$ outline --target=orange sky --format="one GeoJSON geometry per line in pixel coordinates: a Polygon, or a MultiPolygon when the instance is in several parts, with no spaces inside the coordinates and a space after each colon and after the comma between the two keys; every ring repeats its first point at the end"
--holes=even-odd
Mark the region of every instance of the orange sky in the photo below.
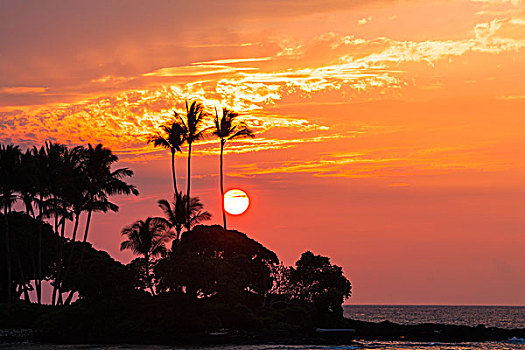
{"type": "MultiPolygon", "coordinates": [[[[306,248],[329,257],[344,268],[354,287],[353,303],[424,304],[525,304],[525,2],[521,0],[361,0],[211,1],[0,1],[0,142],[27,146],[53,140],[72,145],[100,142],[119,153],[121,166],[129,166],[137,173],[133,180],[141,192],[141,197],[119,199],[120,213],[95,216],[91,236],[94,245],[127,262],[132,256],[118,251],[121,228],[138,218],[161,214],[155,201],[170,196],[169,154],[146,145],[145,138],[170,118],[174,109],[181,111],[184,99],[199,99],[209,106],[229,106],[240,112],[257,134],[256,138],[227,145],[225,186],[242,188],[250,195],[251,207],[243,216],[229,218],[229,226],[241,230],[277,252],[285,263],[292,264],[306,248]]],[[[216,223],[221,223],[218,177],[218,142],[210,139],[195,148],[192,193],[199,195],[216,223]]],[[[185,162],[179,159],[177,172],[184,184],[185,162]]]]}

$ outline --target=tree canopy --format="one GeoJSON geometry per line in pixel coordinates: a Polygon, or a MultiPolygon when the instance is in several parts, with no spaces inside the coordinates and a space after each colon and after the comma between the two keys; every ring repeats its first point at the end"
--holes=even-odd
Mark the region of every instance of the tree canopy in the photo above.
{"type": "Polygon", "coordinates": [[[172,252],[165,260],[158,262],[155,272],[160,290],[181,292],[199,297],[209,297],[218,295],[231,297],[249,293],[262,296],[272,287],[271,271],[269,267],[279,262],[276,254],[256,241],[237,231],[230,230],[226,231],[219,225],[209,226],[195,226],[192,231],[183,233],[180,243],[174,247],[172,252]]]}

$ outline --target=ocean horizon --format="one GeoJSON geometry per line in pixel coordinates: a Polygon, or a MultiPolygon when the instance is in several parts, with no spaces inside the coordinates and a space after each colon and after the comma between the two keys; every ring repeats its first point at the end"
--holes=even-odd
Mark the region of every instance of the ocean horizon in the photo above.
{"type": "Polygon", "coordinates": [[[483,325],[487,327],[495,327],[512,329],[515,328],[525,328],[525,306],[479,305],[343,305],[344,313],[345,317],[358,320],[373,322],[379,322],[388,321],[401,324],[436,323],[472,326],[483,325]]]}

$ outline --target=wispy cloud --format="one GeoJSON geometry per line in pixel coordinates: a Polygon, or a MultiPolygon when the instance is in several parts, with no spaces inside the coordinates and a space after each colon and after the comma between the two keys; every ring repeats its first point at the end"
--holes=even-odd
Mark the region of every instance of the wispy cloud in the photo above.
{"type": "Polygon", "coordinates": [[[516,6],[520,5],[523,1],[524,0],[471,0],[472,2],[476,2],[488,4],[492,5],[511,4],[514,6],[516,6]]]}
{"type": "Polygon", "coordinates": [[[49,89],[46,87],[40,87],[20,86],[17,86],[13,87],[0,87],[0,94],[26,94],[43,93],[47,91],[49,89]]]}
{"type": "Polygon", "coordinates": [[[156,70],[152,72],[142,74],[145,77],[186,77],[199,76],[220,74],[240,72],[242,71],[257,70],[257,68],[239,68],[223,65],[201,64],[192,64],[194,65],[185,66],[162,68],[156,70]]]}
{"type": "MultiPolygon", "coordinates": [[[[471,36],[463,39],[443,40],[402,41],[384,37],[371,39],[327,33],[310,42],[280,42],[275,53],[270,56],[202,60],[182,66],[159,68],[136,77],[124,77],[108,74],[94,80],[90,83],[115,87],[132,82],[145,84],[144,88],[137,88],[97,98],[89,98],[77,103],[44,107],[31,111],[21,109],[0,113],[0,138],[17,142],[40,142],[44,139],[62,140],[71,143],[101,142],[127,154],[149,153],[153,150],[145,148],[145,138],[172,117],[174,109],[182,110],[182,102],[187,99],[199,99],[210,107],[226,105],[242,113],[247,121],[261,136],[248,144],[243,141],[231,145],[229,152],[236,153],[294,147],[303,142],[317,142],[351,136],[330,130],[330,125],[320,125],[300,116],[270,114],[267,108],[280,101],[289,100],[295,102],[306,101],[313,96],[335,93],[343,100],[361,97],[380,99],[402,90],[408,84],[414,84],[410,69],[411,64],[424,64],[431,67],[452,57],[461,57],[471,53],[496,54],[521,51],[525,44],[525,35],[508,35],[509,26],[521,25],[518,16],[476,24],[472,29],[471,36]],[[287,127],[291,133],[277,137],[265,133],[287,127]],[[181,78],[180,83],[167,83],[166,78],[181,78]],[[292,134],[296,132],[304,133],[299,137],[292,134]],[[308,135],[313,130],[320,135],[308,135]]],[[[45,87],[8,87],[0,91],[5,94],[45,93],[45,87]]],[[[343,160],[324,159],[322,165],[380,162],[376,158],[343,160]]],[[[444,78],[436,77],[421,85],[421,89],[430,91],[447,87],[444,78]]],[[[311,171],[317,167],[313,164],[290,165],[290,170],[311,171]]],[[[202,155],[215,152],[204,144],[201,148],[202,155]]]]}
{"type": "MultiPolygon", "coordinates": [[[[307,173],[317,177],[331,177],[352,178],[373,177],[377,178],[404,177],[418,175],[429,176],[472,171],[501,171],[513,167],[503,162],[482,160],[475,158],[467,159],[469,154],[487,150],[486,145],[458,146],[456,147],[423,149],[399,149],[387,148],[379,150],[364,150],[360,152],[324,154],[315,156],[314,159],[259,162],[234,166],[230,171],[229,176],[248,177],[258,175],[270,175],[307,173]]],[[[390,186],[406,186],[406,183],[394,183],[390,186]]]]}
{"type": "Polygon", "coordinates": [[[208,61],[196,62],[195,65],[202,65],[227,64],[245,63],[248,62],[262,62],[271,60],[271,57],[260,57],[258,58],[237,58],[223,59],[208,61]]]}

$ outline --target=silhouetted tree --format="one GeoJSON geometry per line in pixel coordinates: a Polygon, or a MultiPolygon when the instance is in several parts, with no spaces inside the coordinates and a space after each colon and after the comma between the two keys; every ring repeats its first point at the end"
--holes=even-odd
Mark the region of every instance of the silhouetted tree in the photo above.
{"type": "Polygon", "coordinates": [[[79,146],[72,148],[61,146],[61,156],[56,173],[57,178],[52,181],[54,182],[53,205],[50,210],[54,212],[54,216],[59,218],[60,235],[61,239],[58,242],[57,265],[55,280],[53,284],[54,288],[52,296],[52,303],[55,304],[55,299],[58,304],[62,304],[61,284],[62,280],[64,263],[64,244],[66,236],[66,226],[68,221],[75,221],[73,237],[76,236],[76,230],[78,226],[79,211],[83,209],[82,204],[85,200],[85,188],[81,171],[83,147],[79,146]]]}
{"type": "Polygon", "coordinates": [[[342,316],[343,312],[342,306],[344,299],[351,297],[351,284],[344,275],[341,267],[331,264],[329,258],[314,254],[308,251],[301,255],[301,257],[296,263],[295,268],[291,267],[290,274],[291,298],[313,305],[320,312],[330,312],[342,316]]]}
{"type": "MultiPolygon", "coordinates": [[[[172,204],[166,200],[159,200],[158,203],[171,227],[176,231],[175,241],[179,242],[181,233],[183,227],[188,221],[188,217],[187,212],[188,208],[187,201],[187,197],[180,192],[175,195],[172,204]]],[[[189,206],[189,216],[190,228],[204,221],[211,219],[211,214],[208,212],[203,210],[203,206],[198,197],[192,197],[189,206]]]]}
{"type": "Polygon", "coordinates": [[[121,233],[123,236],[127,236],[127,240],[123,241],[119,250],[131,250],[134,254],[144,256],[144,263],[145,279],[152,294],[155,294],[151,281],[150,271],[153,264],[153,259],[162,256],[166,256],[167,252],[166,243],[171,240],[173,236],[169,229],[169,223],[165,219],[158,217],[149,217],[146,219],[137,221],[131,225],[124,228],[121,233]]]}
{"type": "MultiPolygon", "coordinates": [[[[118,157],[112,153],[110,149],[104,147],[100,144],[94,147],[88,143],[88,147],[84,149],[81,155],[81,171],[83,179],[85,198],[85,202],[81,204],[82,208],[88,212],[85,226],[84,235],[82,242],[86,243],[88,236],[92,214],[97,211],[106,212],[110,210],[115,212],[119,210],[119,206],[109,201],[109,196],[120,194],[131,195],[129,194],[138,195],[138,191],[135,186],[127,183],[124,179],[133,175],[133,171],[127,168],[123,168],[112,170],[112,165],[118,161],[118,157]]],[[[74,291],[71,291],[64,303],[69,304],[72,299],[74,291]]],[[[83,252],[81,252],[78,266],[82,266],[83,252]]]]}
{"type": "MultiPolygon", "coordinates": [[[[185,140],[188,145],[188,158],[187,169],[188,173],[187,180],[187,191],[186,196],[190,199],[191,179],[191,156],[192,144],[202,138],[205,130],[201,129],[200,127],[206,115],[202,103],[195,101],[190,104],[190,106],[186,100],[186,115],[185,120],[179,115],[180,122],[184,132],[184,136],[185,140]]],[[[187,230],[190,231],[190,226],[189,215],[187,218],[187,230]]],[[[190,212],[189,206],[191,201],[187,201],[187,212],[190,212]]]]}
{"type": "MultiPolygon", "coordinates": [[[[39,206],[38,196],[40,187],[38,173],[38,162],[31,149],[29,149],[21,154],[21,159],[20,170],[18,176],[18,180],[17,189],[19,193],[19,198],[23,201],[25,212],[35,220],[37,217],[36,210],[39,206]]],[[[41,224],[34,236],[32,242],[33,246],[36,247],[36,251],[30,251],[35,255],[31,256],[32,260],[31,269],[25,268],[26,271],[32,270],[33,281],[34,281],[37,303],[41,305],[41,282],[40,273],[37,272],[41,270],[41,253],[39,250],[41,243],[41,224]]],[[[42,211],[41,209],[38,215],[41,215],[42,211]]],[[[32,289],[31,285],[28,286],[32,289]]]]}
{"type": "MultiPolygon", "coordinates": [[[[49,188],[47,187],[49,173],[48,171],[47,160],[44,147],[37,148],[35,145],[30,151],[34,168],[34,175],[36,191],[38,196],[35,199],[37,204],[38,212],[37,218],[43,221],[44,213],[44,199],[47,197],[49,188]]],[[[37,234],[37,255],[35,287],[38,304],[41,304],[41,285],[43,277],[42,274],[42,227],[40,224],[37,234]]]]}
{"type": "MultiPolygon", "coordinates": [[[[56,302],[57,292],[59,303],[63,302],[60,292],[60,287],[63,263],[63,245],[66,233],[66,225],[68,220],[73,220],[73,197],[80,198],[84,196],[80,171],[82,147],[69,148],[64,145],[47,141],[40,149],[34,147],[29,153],[31,157],[34,172],[35,186],[35,195],[33,200],[37,205],[39,219],[53,218],[54,231],[61,234],[62,239],[56,241],[56,266],[57,272],[53,281],[54,289],[52,296],[52,305],[56,302]]],[[[40,229],[37,235],[37,270],[35,282],[37,301],[41,303],[41,254],[40,250],[41,234],[40,229]]]]}
{"type": "Polygon", "coordinates": [[[239,114],[227,108],[223,108],[221,118],[218,114],[216,109],[215,112],[213,134],[220,139],[220,184],[222,208],[223,224],[224,229],[227,229],[224,205],[223,168],[223,152],[226,142],[233,139],[241,137],[253,137],[254,135],[244,122],[239,122],[235,119],[239,118],[239,114]]]}
{"type": "Polygon", "coordinates": [[[250,296],[257,297],[262,301],[264,295],[272,286],[270,267],[278,262],[277,255],[243,233],[235,231],[226,231],[219,225],[209,226],[200,225],[195,227],[191,231],[183,233],[179,244],[173,247],[173,250],[166,259],[159,260],[155,268],[155,273],[158,283],[157,287],[161,291],[172,291],[187,294],[196,298],[220,296],[230,300],[240,300],[244,297],[250,296]]]}
{"type": "Polygon", "coordinates": [[[63,203],[61,196],[61,189],[64,179],[63,173],[66,166],[65,161],[66,146],[64,145],[47,141],[43,147],[44,156],[46,160],[46,178],[47,196],[44,203],[44,212],[42,215],[43,218],[49,218],[53,217],[53,223],[54,231],[58,233],[59,229],[61,214],[66,214],[61,207],[63,203]]]}
{"type": "MultiPolygon", "coordinates": [[[[73,255],[74,249],[70,251],[69,258],[65,260],[64,247],[66,235],[70,235],[72,241],[76,240],[81,215],[84,210],[88,212],[83,240],[87,241],[92,213],[96,211],[118,211],[118,206],[109,201],[110,196],[117,194],[139,194],[135,187],[125,182],[125,178],[132,176],[133,172],[127,168],[112,170],[112,166],[118,159],[111,151],[101,145],[84,147],[79,146],[70,148],[60,144],[47,141],[41,148],[34,147],[22,154],[17,146],[0,146],[0,203],[4,214],[9,214],[12,205],[17,199],[21,199],[27,214],[40,220],[49,220],[53,225],[54,231],[62,238],[56,241],[56,272],[52,283],[55,289],[52,295],[53,305],[58,294],[58,303],[62,303],[61,282],[63,275],[67,274],[73,255]],[[72,232],[68,232],[67,227],[68,221],[74,221],[72,232]]],[[[41,226],[33,239],[35,248],[32,269],[28,270],[27,266],[17,260],[23,255],[13,251],[18,245],[6,245],[5,255],[12,257],[5,264],[10,275],[15,262],[19,274],[33,277],[36,289],[37,301],[41,304],[42,260],[41,246],[42,242],[41,226]]],[[[8,228],[5,230],[6,242],[10,240],[8,219],[4,224],[8,228]]],[[[7,278],[8,283],[14,278],[7,278]]],[[[7,288],[10,294],[12,288],[7,288]]],[[[29,294],[25,293],[27,300],[29,294]]],[[[25,280],[24,276],[19,278],[25,280]]]]}
{"type": "Polygon", "coordinates": [[[121,298],[130,294],[133,290],[133,275],[126,266],[110,257],[107,252],[94,249],[91,244],[77,241],[65,243],[65,252],[69,253],[73,248],[74,256],[70,270],[76,273],[70,273],[62,280],[62,289],[71,293],[78,292],[78,297],[81,299],[91,298],[90,299],[114,297],[121,298]]]}
{"type": "Polygon", "coordinates": [[[171,162],[172,176],[174,189],[174,193],[177,194],[178,193],[175,168],[175,160],[176,152],[182,152],[181,147],[185,140],[185,134],[186,130],[180,123],[180,118],[179,114],[175,110],[174,115],[175,120],[170,124],[161,126],[162,133],[157,134],[150,137],[147,141],[153,143],[155,147],[162,147],[166,149],[170,149],[171,153],[171,162]]]}
{"type": "Polygon", "coordinates": [[[24,205],[26,213],[34,218],[35,218],[35,211],[33,205],[36,201],[37,195],[37,181],[36,172],[37,172],[35,160],[30,149],[25,152],[21,153],[20,171],[18,175],[18,180],[17,189],[20,194],[20,198],[24,205]]]}
{"type": "Polygon", "coordinates": [[[17,197],[15,193],[18,179],[18,172],[20,168],[21,154],[19,147],[11,145],[0,145],[0,203],[2,206],[4,217],[5,257],[6,261],[7,281],[7,291],[6,296],[8,305],[10,305],[12,300],[12,280],[11,251],[9,228],[8,215],[11,210],[12,204],[16,201],[17,197]]]}
{"type": "MultiPolygon", "coordinates": [[[[21,212],[12,211],[8,214],[10,237],[10,246],[12,251],[17,253],[11,255],[12,277],[13,290],[17,291],[14,300],[18,299],[23,293],[25,299],[29,301],[28,292],[32,290],[31,281],[36,279],[39,272],[36,268],[35,259],[39,250],[40,250],[43,263],[40,272],[42,278],[54,278],[56,267],[56,243],[58,236],[53,231],[50,225],[21,212]],[[41,241],[41,245],[37,247],[35,240],[38,231],[40,233],[41,241]]],[[[6,260],[0,259],[0,278],[3,282],[0,286],[0,300],[5,301],[7,292],[3,281],[7,281],[6,260]]],[[[0,213],[0,245],[4,250],[5,244],[4,226],[5,216],[0,213]]]]}
{"type": "Polygon", "coordinates": [[[123,168],[112,170],[111,166],[118,161],[118,157],[112,153],[112,151],[104,147],[100,144],[94,147],[90,143],[84,152],[82,164],[83,172],[87,182],[87,191],[86,195],[88,199],[88,216],[86,222],[83,242],[86,242],[90,225],[91,217],[93,211],[101,211],[105,212],[109,210],[117,212],[119,208],[116,204],[109,202],[109,196],[117,194],[138,195],[138,191],[135,186],[124,182],[124,178],[133,176],[133,171],[127,168],[123,168]]]}

